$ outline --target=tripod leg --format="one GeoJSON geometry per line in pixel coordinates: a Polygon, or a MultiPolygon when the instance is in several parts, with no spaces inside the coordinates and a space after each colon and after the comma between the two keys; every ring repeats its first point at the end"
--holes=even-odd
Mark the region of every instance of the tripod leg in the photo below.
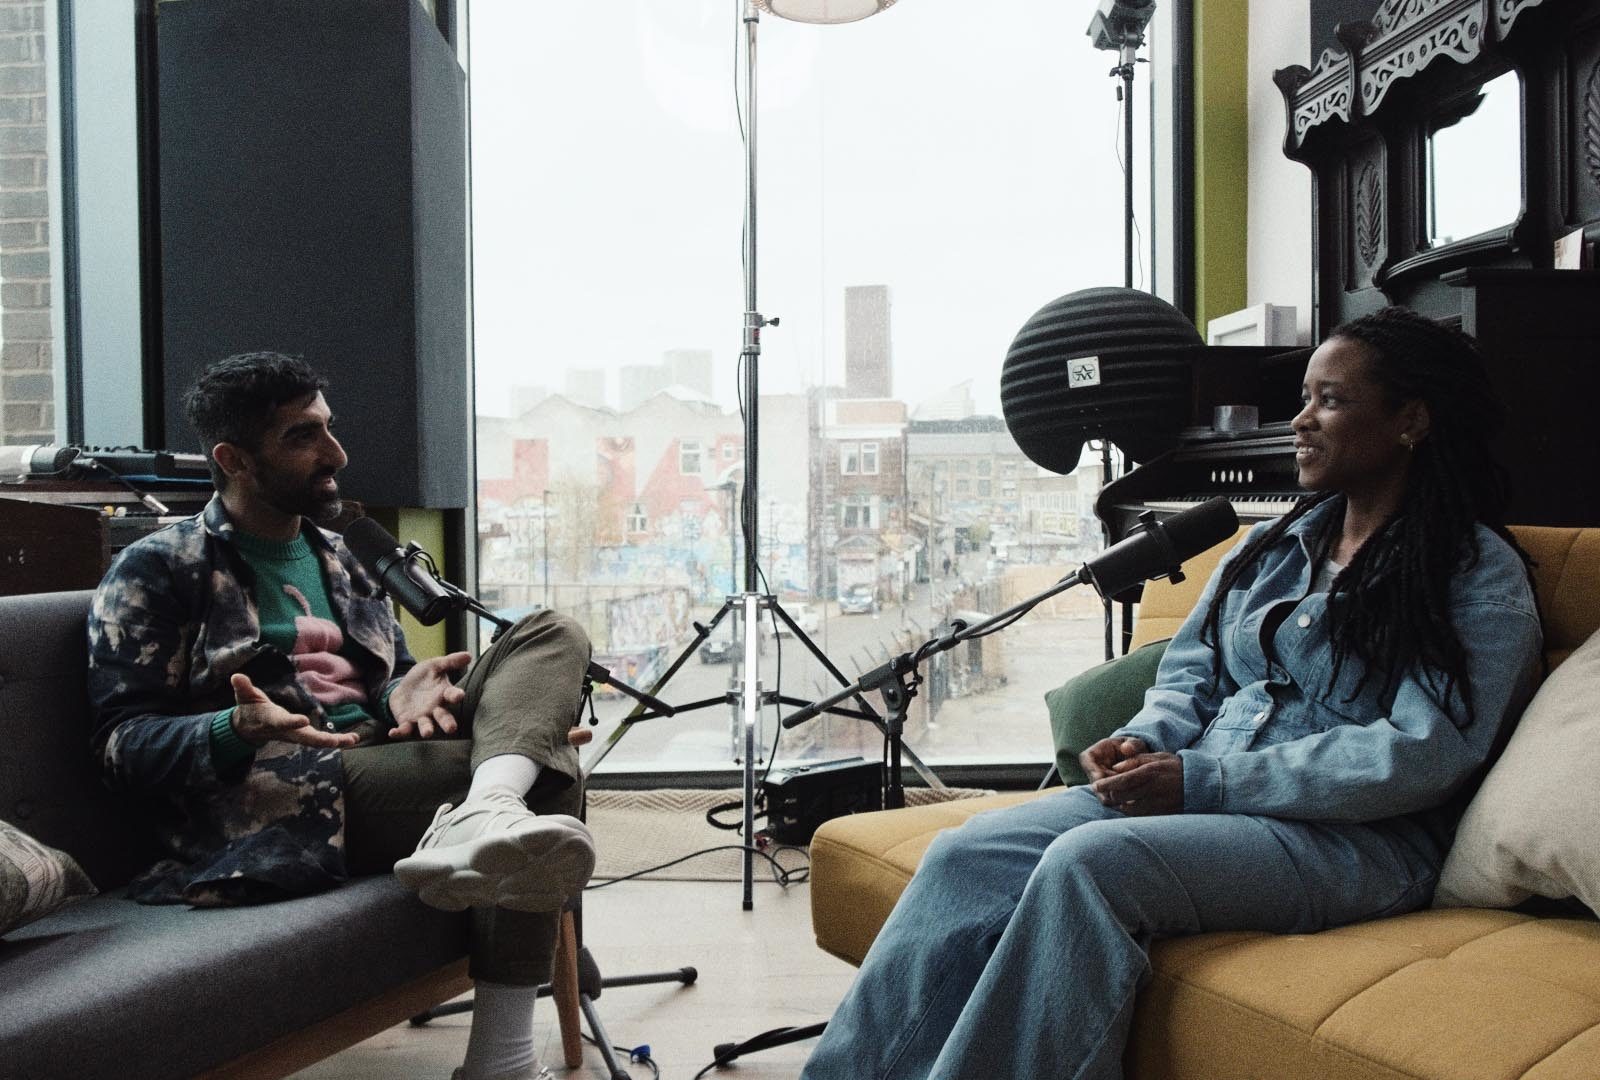
{"type": "MultiPolygon", "coordinates": [[[[734,600],[730,598],[722,606],[708,624],[703,627],[696,623],[697,634],[667,669],[647,691],[652,696],[657,696],[660,692],[719,624],[733,609],[734,600]]],[[[633,726],[635,716],[643,712],[646,707],[641,703],[631,711],[603,742],[599,751],[593,755],[582,766],[582,776],[585,781],[633,726]]]]}
{"type": "Polygon", "coordinates": [[[582,1062],[582,1045],[578,979],[578,963],[574,919],[571,911],[562,911],[552,974],[552,994],[556,1007],[563,1051],[563,1058],[567,1069],[576,1068],[582,1062]]]}
{"type": "MultiPolygon", "coordinates": [[[[770,606],[789,627],[797,639],[839,683],[843,688],[853,684],[790,616],[776,599],[771,599],[770,606]]],[[[901,747],[904,758],[933,791],[947,791],[944,782],[924,764],[910,747],[901,747]]],[[[885,721],[861,694],[856,694],[855,700],[874,725],[887,736],[889,732],[885,721]]]]}
{"type": "Polygon", "coordinates": [[[615,1055],[608,1035],[592,1003],[587,995],[580,995],[579,1004],[588,1023],[591,1035],[597,1046],[605,1063],[610,1080],[631,1080],[630,1074],[622,1068],[615,1055]]]}

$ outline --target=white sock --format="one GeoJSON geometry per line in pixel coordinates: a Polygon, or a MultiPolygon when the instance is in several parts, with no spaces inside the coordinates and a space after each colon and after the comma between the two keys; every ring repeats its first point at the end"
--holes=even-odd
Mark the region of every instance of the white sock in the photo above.
{"type": "Polygon", "coordinates": [[[517,754],[508,753],[494,756],[487,759],[474,770],[467,798],[471,799],[482,795],[487,787],[495,786],[512,788],[519,796],[525,796],[532,787],[540,772],[540,765],[530,758],[517,754]]]}
{"type": "Polygon", "coordinates": [[[499,1077],[526,1069],[531,1072],[538,1072],[537,1059],[533,1044],[533,1013],[538,987],[511,985],[475,980],[471,1029],[462,1072],[465,1077],[476,1078],[499,1077]]]}

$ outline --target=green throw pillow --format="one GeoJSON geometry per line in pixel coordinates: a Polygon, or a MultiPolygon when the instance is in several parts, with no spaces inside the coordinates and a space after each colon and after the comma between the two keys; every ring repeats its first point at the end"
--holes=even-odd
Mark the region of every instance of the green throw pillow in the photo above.
{"type": "Polygon", "coordinates": [[[1061,686],[1045,694],[1056,751],[1057,769],[1064,783],[1070,786],[1087,782],[1087,777],[1077,761],[1081,752],[1131,719],[1142,706],[1145,692],[1154,684],[1158,664],[1169,642],[1162,639],[1076,675],[1061,686]]]}

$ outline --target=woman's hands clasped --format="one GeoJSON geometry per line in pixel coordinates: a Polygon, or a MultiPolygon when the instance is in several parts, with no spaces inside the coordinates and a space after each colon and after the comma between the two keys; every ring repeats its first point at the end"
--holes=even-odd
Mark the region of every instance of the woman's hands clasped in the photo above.
{"type": "Polygon", "coordinates": [[[1152,752],[1143,740],[1127,737],[1101,739],[1080,753],[1079,761],[1090,781],[1090,789],[1103,804],[1131,815],[1150,815],[1176,813],[1183,808],[1183,761],[1177,754],[1152,752]]]}

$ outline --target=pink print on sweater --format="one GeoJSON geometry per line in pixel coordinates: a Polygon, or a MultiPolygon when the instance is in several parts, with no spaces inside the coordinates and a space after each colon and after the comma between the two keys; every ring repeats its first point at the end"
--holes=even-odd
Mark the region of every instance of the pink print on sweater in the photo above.
{"type": "Polygon", "coordinates": [[[297,603],[304,613],[295,619],[296,637],[291,656],[301,684],[325,707],[349,703],[366,703],[366,694],[357,670],[351,662],[338,653],[343,644],[343,634],[337,623],[312,615],[309,603],[302,593],[292,585],[284,584],[281,588],[297,603]]]}

